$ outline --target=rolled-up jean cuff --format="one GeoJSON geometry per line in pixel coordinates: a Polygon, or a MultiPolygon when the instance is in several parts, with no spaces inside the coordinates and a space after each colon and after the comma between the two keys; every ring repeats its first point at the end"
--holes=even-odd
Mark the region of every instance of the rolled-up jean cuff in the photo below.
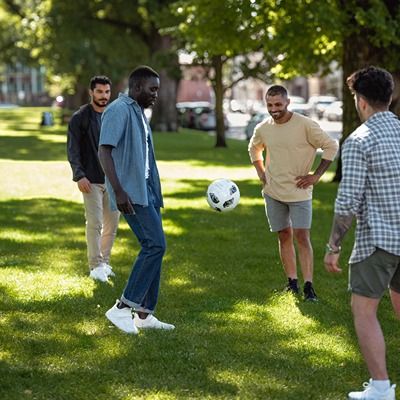
{"type": "Polygon", "coordinates": [[[131,301],[127,299],[123,296],[122,295],[120,300],[125,304],[129,306],[137,312],[142,312],[150,314],[154,314],[154,310],[150,310],[146,308],[143,307],[137,303],[131,301]]]}

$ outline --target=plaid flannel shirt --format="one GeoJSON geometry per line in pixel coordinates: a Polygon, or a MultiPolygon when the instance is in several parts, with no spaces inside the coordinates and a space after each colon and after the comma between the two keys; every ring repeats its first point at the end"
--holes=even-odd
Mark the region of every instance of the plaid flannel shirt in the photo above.
{"type": "Polygon", "coordinates": [[[396,255],[400,255],[400,121],[393,113],[386,111],[376,113],[350,135],[343,145],[342,152],[342,178],[335,204],[335,213],[342,215],[355,215],[357,220],[356,237],[352,253],[349,262],[354,263],[362,261],[374,252],[377,247],[396,255]]]}

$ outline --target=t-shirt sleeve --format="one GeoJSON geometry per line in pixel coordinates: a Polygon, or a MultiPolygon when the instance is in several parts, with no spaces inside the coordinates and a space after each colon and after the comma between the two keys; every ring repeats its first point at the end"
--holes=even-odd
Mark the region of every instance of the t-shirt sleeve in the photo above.
{"type": "Polygon", "coordinates": [[[307,138],[309,142],[314,148],[318,149],[318,148],[322,149],[323,153],[322,154],[322,158],[328,160],[333,161],[337,153],[339,146],[337,141],[330,137],[327,133],[322,130],[318,124],[314,121],[310,120],[310,121],[307,127],[307,138]]]}
{"type": "Polygon", "coordinates": [[[128,111],[124,104],[119,105],[108,108],[103,112],[101,126],[99,145],[109,145],[116,148],[118,144],[125,133],[125,129],[128,118],[128,111]]]}
{"type": "Polygon", "coordinates": [[[256,161],[263,160],[263,151],[264,151],[266,147],[261,137],[260,128],[262,124],[260,123],[255,127],[254,132],[249,142],[248,149],[249,156],[252,163],[256,161]]]}

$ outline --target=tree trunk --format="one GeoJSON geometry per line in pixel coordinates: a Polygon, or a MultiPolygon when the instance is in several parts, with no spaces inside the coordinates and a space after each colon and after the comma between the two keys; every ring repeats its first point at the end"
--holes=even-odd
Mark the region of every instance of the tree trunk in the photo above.
{"type": "Polygon", "coordinates": [[[85,86],[79,83],[76,84],[74,94],[65,96],[64,105],[64,107],[70,110],[76,110],[81,106],[84,104],[89,103],[90,99],[88,91],[89,87],[89,83],[88,81],[86,86],[85,86]]]}
{"type": "Polygon", "coordinates": [[[394,79],[395,84],[395,88],[394,90],[392,104],[391,102],[390,110],[398,116],[400,117],[400,71],[397,71],[392,74],[394,79]]]}
{"type": "Polygon", "coordinates": [[[213,82],[213,86],[215,94],[215,103],[216,125],[216,142],[215,147],[227,147],[225,136],[225,126],[223,110],[223,92],[224,94],[222,77],[223,75],[222,70],[223,64],[221,56],[214,56],[212,60],[213,70],[214,68],[215,76],[213,82]]]}
{"type": "MultiPolygon", "coordinates": [[[[355,106],[354,98],[347,85],[346,80],[353,72],[362,66],[364,61],[359,52],[360,45],[358,37],[351,36],[344,39],[342,60],[343,70],[343,75],[342,88],[343,98],[342,137],[340,141],[340,150],[345,139],[356,129],[360,122],[355,106]]],[[[338,159],[336,173],[333,181],[340,182],[342,175],[342,166],[340,154],[338,159]]]]}
{"type": "Polygon", "coordinates": [[[171,52],[172,44],[172,38],[169,36],[161,36],[156,29],[153,33],[151,42],[152,64],[151,66],[156,69],[160,76],[160,87],[158,99],[154,106],[151,121],[151,126],[153,130],[163,132],[178,131],[178,116],[176,108],[177,87],[180,75],[179,62],[176,52],[171,52]]]}
{"type": "MultiPolygon", "coordinates": [[[[349,35],[344,38],[343,43],[342,63],[343,73],[342,89],[343,97],[342,137],[340,141],[340,150],[345,139],[361,124],[355,106],[354,98],[347,85],[346,80],[352,73],[359,69],[364,67],[369,64],[373,64],[376,59],[375,57],[379,49],[373,48],[372,44],[368,42],[368,36],[365,28],[360,30],[354,29],[349,35]]],[[[346,0],[341,0],[343,10],[346,10],[349,19],[354,27],[357,22],[354,17],[354,10],[350,10],[346,0]]],[[[332,181],[340,182],[342,175],[342,165],[340,155],[337,164],[336,174],[332,181]]],[[[366,1],[360,0],[358,2],[360,6],[366,1]]]]}
{"type": "Polygon", "coordinates": [[[151,124],[153,130],[163,132],[176,132],[178,129],[178,123],[176,106],[177,86],[177,81],[169,76],[165,69],[159,69],[160,79],[160,87],[159,96],[152,113],[151,124]]]}

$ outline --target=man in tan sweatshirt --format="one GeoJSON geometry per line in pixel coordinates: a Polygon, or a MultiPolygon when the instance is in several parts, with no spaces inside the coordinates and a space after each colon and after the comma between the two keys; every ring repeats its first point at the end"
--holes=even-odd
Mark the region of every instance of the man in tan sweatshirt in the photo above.
{"type": "Polygon", "coordinates": [[[263,185],[263,195],[265,199],[267,218],[272,232],[277,232],[281,259],[288,282],[286,290],[296,294],[299,292],[297,275],[296,254],[294,244],[294,238],[297,242],[298,256],[304,282],[304,299],[308,301],[316,301],[317,297],[312,284],[313,280],[313,251],[310,239],[310,231],[312,219],[312,193],[313,187],[319,180],[334,159],[338,149],[338,143],[322,130],[317,123],[307,117],[289,111],[288,106],[290,102],[286,89],[278,84],[269,88],[266,94],[266,101],[268,112],[272,116],[256,126],[248,147],[250,158],[263,185]],[[310,173],[318,148],[323,150],[321,161],[314,173],[310,173]],[[263,155],[265,151],[265,163],[263,155]]]}

